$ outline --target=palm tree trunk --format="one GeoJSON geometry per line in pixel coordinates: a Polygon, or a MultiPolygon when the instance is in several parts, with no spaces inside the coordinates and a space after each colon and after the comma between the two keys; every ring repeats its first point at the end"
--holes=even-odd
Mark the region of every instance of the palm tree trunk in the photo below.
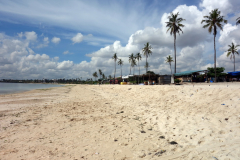
{"type": "Polygon", "coordinates": [[[170,64],[170,68],[171,74],[172,75],[171,63],[168,64],[170,64]]]}
{"type": "Polygon", "coordinates": [[[234,73],[235,71],[235,55],[233,53],[234,63],[234,73]]]}
{"type": "Polygon", "coordinates": [[[175,62],[175,66],[174,73],[176,73],[176,33],[174,33],[174,52],[175,62]]]}
{"type": "Polygon", "coordinates": [[[216,84],[216,52],[215,39],[216,35],[214,35],[214,65],[215,77],[214,81],[216,84]]]}
{"type": "Polygon", "coordinates": [[[114,85],[115,83],[115,79],[116,67],[116,60],[115,62],[115,66],[114,79],[114,85]]]}
{"type": "Polygon", "coordinates": [[[122,65],[121,67],[121,79],[122,77],[122,65]]]}
{"type": "Polygon", "coordinates": [[[139,83],[140,70],[139,62],[138,60],[139,71],[138,80],[138,85],[139,83]]]}
{"type": "Polygon", "coordinates": [[[147,63],[147,54],[146,56],[146,75],[147,73],[148,68],[147,63]]]}

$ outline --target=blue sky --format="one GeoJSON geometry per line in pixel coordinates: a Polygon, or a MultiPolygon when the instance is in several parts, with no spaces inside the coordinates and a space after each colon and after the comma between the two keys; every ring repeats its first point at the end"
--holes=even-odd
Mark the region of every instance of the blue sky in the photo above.
{"type": "MultiPolygon", "coordinates": [[[[114,62],[111,58],[115,51],[124,62],[123,71],[125,75],[129,74],[128,54],[140,52],[146,42],[150,42],[153,48],[153,54],[149,59],[150,69],[158,73],[170,74],[169,66],[164,62],[166,55],[173,55],[173,37],[166,33],[165,23],[168,15],[172,12],[179,12],[182,18],[187,19],[182,23],[186,26],[183,29],[184,33],[177,37],[177,72],[193,69],[204,69],[213,66],[213,36],[204,29],[200,23],[204,15],[207,15],[212,9],[219,8],[228,21],[223,32],[218,31],[217,42],[217,54],[218,58],[217,65],[225,67],[227,71],[231,71],[233,67],[232,61],[224,55],[228,45],[232,42],[240,44],[239,31],[239,26],[235,26],[235,19],[240,16],[239,9],[240,3],[236,0],[216,0],[210,1],[204,0],[200,1],[180,0],[161,1],[153,0],[124,0],[126,1],[108,0],[73,0],[69,1],[37,0],[33,1],[29,0],[22,1],[12,0],[6,1],[0,0],[0,70],[0,79],[6,78],[19,79],[24,78],[28,79],[43,78],[75,78],[79,77],[88,78],[92,78],[92,73],[101,68],[106,75],[113,75],[114,62]]],[[[142,67],[140,72],[144,73],[144,57],[140,64],[142,67]]],[[[240,70],[239,64],[240,60],[237,56],[236,63],[236,68],[240,70]]],[[[119,65],[117,71],[117,76],[120,75],[119,65]]]]}

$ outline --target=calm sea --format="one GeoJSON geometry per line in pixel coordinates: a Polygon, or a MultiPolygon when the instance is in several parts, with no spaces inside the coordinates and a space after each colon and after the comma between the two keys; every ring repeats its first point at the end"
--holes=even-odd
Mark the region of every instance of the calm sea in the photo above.
{"type": "Polygon", "coordinates": [[[21,83],[0,83],[0,94],[5,94],[16,93],[30,90],[37,89],[41,89],[55,87],[59,87],[63,85],[45,84],[37,84],[21,83]]]}

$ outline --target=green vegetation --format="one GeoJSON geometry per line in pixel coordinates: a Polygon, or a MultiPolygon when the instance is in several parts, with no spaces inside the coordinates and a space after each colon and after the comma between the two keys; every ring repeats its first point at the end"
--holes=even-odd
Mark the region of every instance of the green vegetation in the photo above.
{"type": "Polygon", "coordinates": [[[216,77],[219,78],[217,77],[222,77],[226,76],[226,73],[223,73],[225,69],[224,67],[216,67],[216,72],[215,71],[215,69],[211,67],[206,68],[208,69],[208,71],[207,76],[210,77],[215,77],[215,73],[216,73],[216,77]]]}
{"type": "Polygon", "coordinates": [[[182,80],[176,79],[174,80],[175,84],[179,84],[181,81],[182,80]]]}

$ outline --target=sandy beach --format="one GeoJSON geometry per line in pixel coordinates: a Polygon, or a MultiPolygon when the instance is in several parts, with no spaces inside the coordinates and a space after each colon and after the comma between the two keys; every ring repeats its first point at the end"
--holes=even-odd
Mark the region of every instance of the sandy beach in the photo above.
{"type": "Polygon", "coordinates": [[[240,159],[240,83],[220,83],[212,84],[164,85],[145,86],[131,85],[126,85],[122,86],[118,85],[71,85],[48,89],[35,90],[16,94],[0,95],[0,160],[27,160],[46,159],[57,160],[61,159],[84,160],[131,160],[142,159],[146,160],[151,159],[197,160],[231,160],[240,159]]]}

